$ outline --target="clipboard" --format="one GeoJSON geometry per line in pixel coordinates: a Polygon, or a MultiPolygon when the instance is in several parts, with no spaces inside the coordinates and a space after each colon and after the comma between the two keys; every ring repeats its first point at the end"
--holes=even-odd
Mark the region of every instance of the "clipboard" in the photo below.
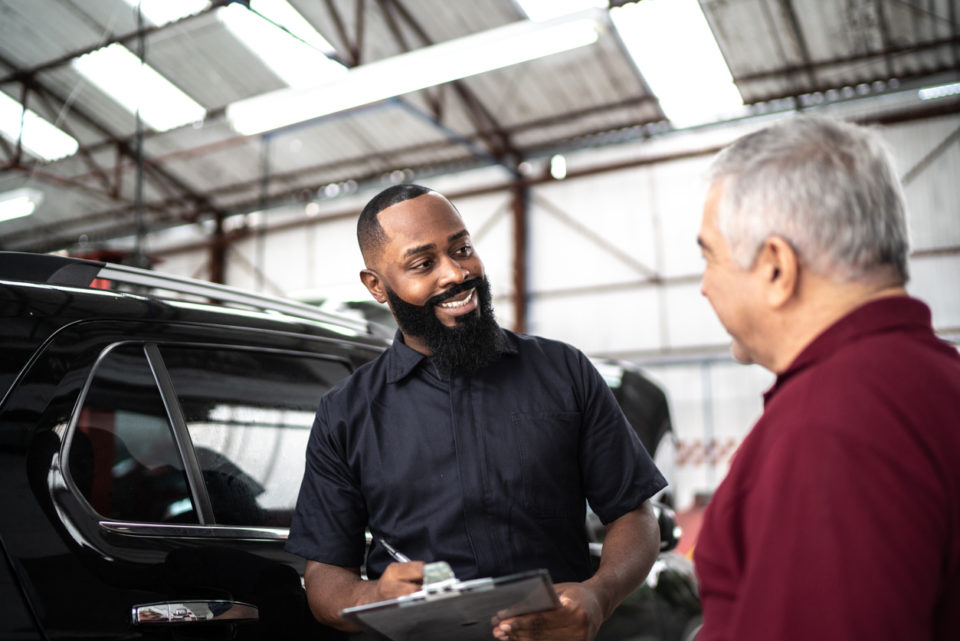
{"type": "Polygon", "coordinates": [[[549,574],[544,568],[500,577],[460,581],[455,578],[434,583],[425,583],[422,590],[395,599],[343,609],[340,615],[379,637],[394,641],[481,641],[492,639],[492,619],[500,612],[510,616],[549,610],[561,606],[549,574]]]}

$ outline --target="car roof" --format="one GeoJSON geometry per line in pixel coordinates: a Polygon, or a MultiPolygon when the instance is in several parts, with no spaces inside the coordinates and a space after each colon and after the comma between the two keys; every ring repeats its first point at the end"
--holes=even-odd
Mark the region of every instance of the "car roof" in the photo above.
{"type": "Polygon", "coordinates": [[[294,327],[302,333],[346,337],[380,346],[388,345],[394,332],[377,324],[321,310],[309,305],[290,300],[217,284],[125,265],[53,255],[0,251],[0,287],[4,292],[6,313],[0,311],[0,317],[9,317],[23,312],[22,306],[34,308],[36,314],[51,317],[47,325],[53,327],[77,320],[101,318],[126,318],[142,320],[171,320],[225,324],[290,331],[294,327]],[[16,312],[12,303],[19,303],[21,309],[16,312]]]}

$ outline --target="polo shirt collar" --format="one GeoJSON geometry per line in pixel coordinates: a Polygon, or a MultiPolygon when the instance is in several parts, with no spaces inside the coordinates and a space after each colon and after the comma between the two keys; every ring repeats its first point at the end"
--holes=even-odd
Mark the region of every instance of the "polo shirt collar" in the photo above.
{"type": "MultiPolygon", "coordinates": [[[[402,332],[398,329],[393,341],[386,354],[387,362],[387,382],[391,384],[396,383],[404,379],[428,357],[406,345],[403,340],[402,332]]],[[[518,349],[515,337],[512,333],[500,328],[501,340],[499,350],[501,354],[518,354],[518,349]]]]}
{"type": "Polygon", "coordinates": [[[785,371],[778,375],[774,384],[764,395],[765,405],[784,386],[787,381],[799,372],[825,359],[847,344],[860,337],[892,330],[909,328],[918,329],[931,329],[931,313],[927,305],[917,299],[902,295],[881,298],[867,303],[853,310],[825,330],[803,349],[785,371]]]}

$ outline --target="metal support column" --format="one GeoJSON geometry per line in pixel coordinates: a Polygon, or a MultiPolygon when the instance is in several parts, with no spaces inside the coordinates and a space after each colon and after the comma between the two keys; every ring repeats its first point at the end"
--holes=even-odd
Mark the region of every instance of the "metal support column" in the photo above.
{"type": "MultiPolygon", "coordinates": [[[[146,235],[146,228],[144,206],[144,126],[141,111],[142,96],[139,96],[135,117],[135,150],[136,168],[134,188],[134,204],[135,242],[132,260],[134,266],[146,268],[150,263],[145,251],[146,235]]],[[[138,73],[142,76],[145,70],[145,38],[142,8],[138,2],[137,7],[137,54],[141,67],[138,73]]]]}
{"type": "Polygon", "coordinates": [[[211,242],[209,244],[210,251],[209,260],[209,281],[220,284],[226,284],[226,256],[228,245],[224,230],[224,221],[225,217],[222,213],[216,212],[214,220],[215,225],[213,230],[211,242]]]}
{"type": "Polygon", "coordinates": [[[530,197],[529,187],[517,176],[511,187],[514,247],[513,252],[513,281],[514,313],[513,330],[519,332],[525,332],[527,323],[527,227],[530,197]]]}

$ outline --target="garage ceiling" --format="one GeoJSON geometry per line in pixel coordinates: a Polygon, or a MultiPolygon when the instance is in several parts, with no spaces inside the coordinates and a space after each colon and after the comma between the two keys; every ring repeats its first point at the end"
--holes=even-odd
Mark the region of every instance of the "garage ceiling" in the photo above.
{"type": "MultiPolygon", "coordinates": [[[[0,139],[0,194],[25,186],[44,194],[34,215],[0,223],[0,250],[50,251],[109,240],[134,233],[243,213],[278,204],[326,198],[401,176],[407,180],[463,168],[501,164],[513,171],[523,161],[578,148],[669,135],[673,127],[616,29],[609,25],[594,44],[261,134],[240,136],[227,119],[226,108],[237,101],[283,89],[286,84],[216,18],[227,2],[216,2],[168,25],[138,27],[137,14],[125,0],[0,0],[0,90],[69,133],[80,144],[77,154],[47,163],[22,150],[15,140],[0,139]],[[115,41],[126,45],[207,110],[203,121],[162,132],[138,130],[135,117],[82,77],[70,61],[115,41]]],[[[700,0],[700,5],[750,114],[809,109],[850,100],[875,104],[866,120],[899,120],[960,111],[960,97],[921,101],[917,89],[960,82],[960,0],[700,0]]],[[[351,68],[528,19],[515,0],[290,0],[290,4],[335,48],[335,57],[351,68]]]]}

